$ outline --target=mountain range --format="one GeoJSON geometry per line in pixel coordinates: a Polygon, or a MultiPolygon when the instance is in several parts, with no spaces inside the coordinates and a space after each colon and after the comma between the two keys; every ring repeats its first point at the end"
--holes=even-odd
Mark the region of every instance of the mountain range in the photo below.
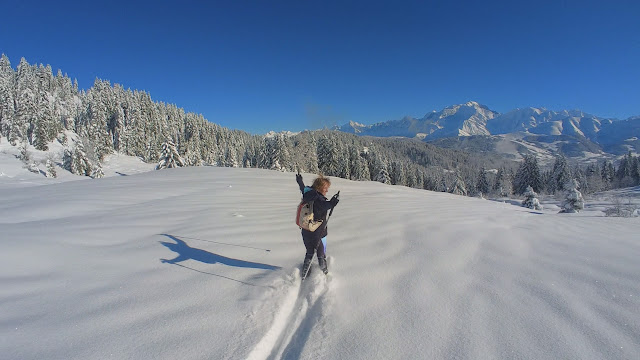
{"type": "Polygon", "coordinates": [[[623,120],[599,117],[579,110],[569,110],[553,111],[547,109],[530,107],[513,110],[502,114],[474,101],[463,104],[450,106],[440,111],[434,111],[419,119],[411,117],[368,125],[353,122],[335,127],[336,130],[361,135],[384,137],[403,137],[418,138],[442,147],[455,148],[472,151],[489,151],[517,157],[533,152],[551,158],[558,154],[562,154],[568,157],[589,160],[601,158],[612,158],[625,154],[630,151],[637,153],[640,149],[640,115],[623,120]]]}

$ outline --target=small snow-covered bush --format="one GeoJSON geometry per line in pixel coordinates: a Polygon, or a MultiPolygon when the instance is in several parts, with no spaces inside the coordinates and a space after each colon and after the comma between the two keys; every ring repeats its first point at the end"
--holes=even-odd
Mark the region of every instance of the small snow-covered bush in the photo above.
{"type": "Polygon", "coordinates": [[[639,216],[637,208],[631,204],[630,200],[627,204],[623,204],[622,200],[618,197],[613,198],[613,206],[608,208],[603,211],[607,217],[635,217],[639,216]]]}
{"type": "Polygon", "coordinates": [[[522,206],[528,208],[536,210],[542,210],[543,206],[540,204],[538,199],[537,198],[537,194],[530,185],[526,189],[524,194],[525,198],[522,203],[522,206]]]}
{"type": "Polygon", "coordinates": [[[26,165],[27,170],[33,173],[39,174],[40,173],[40,169],[39,168],[35,162],[31,162],[27,167],[26,165]]]}
{"type": "Polygon", "coordinates": [[[105,176],[103,171],[101,167],[99,166],[95,166],[91,175],[91,176],[93,179],[102,178],[105,176]]]}

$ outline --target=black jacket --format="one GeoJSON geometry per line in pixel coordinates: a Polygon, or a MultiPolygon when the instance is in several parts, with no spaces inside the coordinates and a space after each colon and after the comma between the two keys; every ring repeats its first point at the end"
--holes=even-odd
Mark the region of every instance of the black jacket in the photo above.
{"type": "Polygon", "coordinates": [[[307,187],[299,182],[301,192],[303,196],[302,201],[307,202],[314,201],[313,209],[315,221],[322,220],[323,224],[313,232],[302,229],[302,234],[304,238],[312,237],[316,239],[320,239],[327,236],[327,218],[328,212],[333,206],[331,202],[324,196],[311,187],[307,187]]]}

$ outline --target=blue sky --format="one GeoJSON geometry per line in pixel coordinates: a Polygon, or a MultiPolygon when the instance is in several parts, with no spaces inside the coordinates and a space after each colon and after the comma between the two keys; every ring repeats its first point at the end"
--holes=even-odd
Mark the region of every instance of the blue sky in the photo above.
{"type": "Polygon", "coordinates": [[[581,1],[347,1],[195,1],[38,1],[3,3],[0,25],[0,51],[8,56],[15,70],[22,56],[30,63],[48,64],[75,79],[84,90],[90,87],[96,77],[130,88],[147,91],[154,100],[175,104],[189,112],[201,113],[211,122],[257,134],[285,130],[298,131],[354,121],[368,124],[410,116],[421,117],[431,111],[474,99],[499,113],[526,106],[545,107],[552,110],[579,109],[597,116],[623,118],[640,114],[640,4],[637,0],[581,1]]]}

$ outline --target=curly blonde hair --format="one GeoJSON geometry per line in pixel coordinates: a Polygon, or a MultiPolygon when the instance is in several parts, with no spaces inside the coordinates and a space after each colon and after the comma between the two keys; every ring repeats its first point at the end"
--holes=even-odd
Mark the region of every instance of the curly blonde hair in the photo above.
{"type": "Polygon", "coordinates": [[[331,184],[331,182],[329,178],[322,175],[320,175],[313,181],[312,188],[317,191],[321,189],[325,186],[329,187],[331,184]]]}

